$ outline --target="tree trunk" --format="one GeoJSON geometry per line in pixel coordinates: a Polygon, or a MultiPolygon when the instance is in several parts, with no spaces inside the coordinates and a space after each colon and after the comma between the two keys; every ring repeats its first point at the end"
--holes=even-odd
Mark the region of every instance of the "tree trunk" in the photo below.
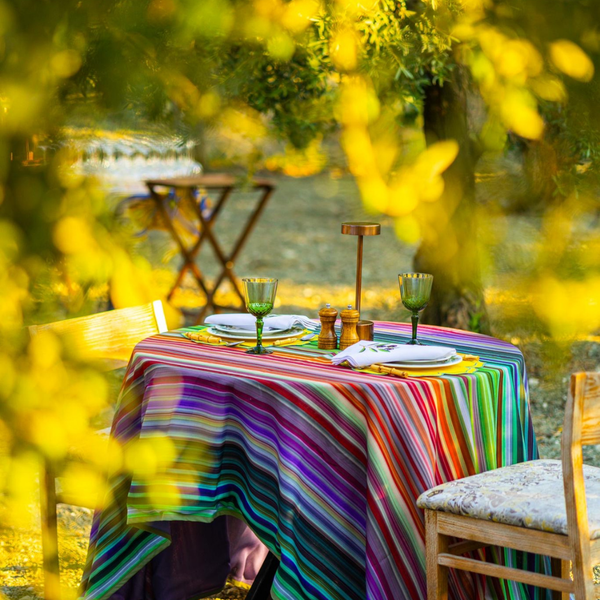
{"type": "Polygon", "coordinates": [[[474,145],[469,134],[469,109],[470,81],[465,70],[458,68],[454,73],[452,79],[443,85],[431,85],[427,90],[424,105],[424,130],[427,146],[439,140],[455,139],[460,149],[456,160],[444,174],[445,189],[441,198],[436,202],[422,207],[424,220],[423,238],[414,260],[414,270],[434,274],[434,283],[431,301],[423,316],[423,322],[483,332],[490,331],[483,296],[475,207],[475,176],[474,172],[476,160],[474,145]]]}

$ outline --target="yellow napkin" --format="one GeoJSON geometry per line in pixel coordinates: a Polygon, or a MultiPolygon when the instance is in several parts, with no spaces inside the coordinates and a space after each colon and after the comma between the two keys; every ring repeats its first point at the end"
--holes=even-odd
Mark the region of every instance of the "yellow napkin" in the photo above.
{"type": "Polygon", "coordinates": [[[207,343],[217,345],[222,345],[226,343],[224,340],[219,337],[208,334],[203,331],[195,331],[193,332],[184,332],[183,335],[187,338],[193,341],[207,343]]]}
{"type": "Polygon", "coordinates": [[[300,333],[293,337],[271,341],[268,341],[265,345],[281,346],[300,345],[304,345],[310,343],[310,340],[301,340],[301,338],[308,333],[312,333],[308,330],[304,330],[304,331],[300,333]]]}

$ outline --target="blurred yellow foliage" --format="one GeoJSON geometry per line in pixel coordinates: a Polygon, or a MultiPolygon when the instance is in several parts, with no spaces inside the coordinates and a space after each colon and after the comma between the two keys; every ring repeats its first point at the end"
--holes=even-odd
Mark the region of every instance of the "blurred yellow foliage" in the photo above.
{"type": "Polygon", "coordinates": [[[54,241],[57,247],[65,254],[69,255],[88,252],[97,249],[96,241],[93,235],[88,222],[81,218],[70,216],[61,219],[55,227],[54,232],[54,241]]]}
{"type": "Polygon", "coordinates": [[[414,166],[416,174],[421,181],[423,186],[427,186],[433,181],[437,179],[453,163],[457,156],[459,151],[459,144],[454,140],[445,140],[434,143],[421,153],[414,166]]]}
{"type": "Polygon", "coordinates": [[[554,338],[560,340],[569,340],[600,328],[600,277],[596,276],[583,280],[566,280],[547,275],[535,282],[533,286],[535,293],[534,308],[541,319],[545,322],[554,338]]]}
{"type": "Polygon", "coordinates": [[[372,87],[365,78],[356,76],[346,78],[343,83],[338,110],[340,121],[345,125],[350,126],[354,125],[363,127],[371,123],[379,117],[380,113],[380,106],[379,101],[372,87]]]}
{"type": "Polygon", "coordinates": [[[211,90],[203,95],[200,99],[198,106],[198,113],[201,118],[210,118],[216,115],[219,110],[221,105],[221,101],[220,97],[216,92],[211,90]]]}
{"type": "Polygon", "coordinates": [[[314,0],[293,0],[285,5],[281,18],[282,25],[293,33],[298,33],[306,29],[317,13],[319,9],[319,3],[314,0]]]}
{"type": "Polygon", "coordinates": [[[112,256],[112,270],[110,280],[110,297],[114,308],[121,308],[144,305],[157,299],[163,300],[163,307],[169,328],[176,328],[182,324],[182,314],[167,302],[165,297],[168,290],[161,283],[162,272],[154,267],[146,258],[138,257],[132,258],[128,253],[121,249],[114,249],[112,256]]]}
{"type": "Polygon", "coordinates": [[[441,175],[454,161],[458,153],[459,146],[453,139],[435,143],[421,153],[412,165],[397,166],[397,159],[401,154],[398,138],[394,139],[390,134],[389,127],[375,133],[372,126],[381,118],[387,118],[380,111],[379,103],[370,82],[364,77],[352,76],[343,83],[338,109],[344,128],[342,135],[342,143],[347,156],[350,170],[357,179],[363,201],[368,210],[396,217],[406,216],[414,211],[421,202],[433,202],[440,198],[444,190],[444,182],[441,175]]]}
{"type": "Polygon", "coordinates": [[[358,61],[358,44],[354,33],[351,29],[343,28],[333,37],[330,46],[330,52],[332,60],[337,69],[342,72],[347,72],[352,71],[357,67],[358,61]]]}
{"type": "Polygon", "coordinates": [[[33,90],[24,83],[11,82],[9,81],[3,86],[2,95],[5,109],[2,121],[3,127],[7,128],[9,132],[16,134],[20,133],[26,135],[34,128],[39,112],[43,107],[45,99],[39,91],[33,90]]]}
{"type": "Polygon", "coordinates": [[[254,8],[257,14],[261,16],[267,17],[271,19],[276,19],[282,14],[285,9],[284,4],[281,0],[255,0],[254,4],[254,8]]]}
{"type": "Polygon", "coordinates": [[[145,490],[148,496],[148,500],[151,507],[155,509],[167,508],[171,509],[181,505],[181,493],[178,485],[174,482],[169,480],[165,481],[160,476],[154,478],[147,485],[145,490]]]}
{"type": "Polygon", "coordinates": [[[186,21],[189,27],[193,28],[197,33],[204,37],[213,37],[227,35],[231,30],[234,25],[234,14],[229,0],[204,0],[201,2],[195,2],[190,4],[194,9],[188,11],[186,21]]]}
{"type": "Polygon", "coordinates": [[[7,513],[3,515],[0,509],[0,520],[9,516],[11,525],[18,527],[31,527],[33,521],[37,521],[38,516],[33,514],[30,503],[37,493],[37,482],[40,463],[40,457],[32,451],[22,451],[11,456],[6,473],[6,478],[3,482],[4,496],[4,503],[7,513]]]}
{"type": "Polygon", "coordinates": [[[409,215],[397,218],[395,218],[394,225],[395,232],[399,239],[408,244],[416,244],[420,239],[422,234],[419,222],[413,215],[409,215]]]}
{"type": "Polygon", "coordinates": [[[67,466],[62,474],[61,481],[62,494],[77,506],[92,507],[102,506],[108,491],[106,484],[106,480],[103,473],[90,469],[89,466],[83,463],[71,462],[67,466]]]}
{"type": "Polygon", "coordinates": [[[265,126],[259,113],[247,106],[240,106],[237,108],[229,107],[224,110],[221,116],[221,121],[222,125],[230,136],[239,136],[254,141],[258,141],[266,137],[267,131],[265,126]]]}
{"type": "Polygon", "coordinates": [[[507,127],[522,137],[529,139],[538,139],[542,134],[544,130],[544,123],[542,118],[537,111],[535,102],[529,94],[522,90],[510,90],[502,102],[501,107],[501,113],[502,119],[507,127]]]}
{"type": "Polygon", "coordinates": [[[519,39],[510,41],[505,45],[503,55],[499,61],[499,69],[502,74],[507,77],[517,77],[523,74],[529,77],[536,76],[541,73],[543,66],[542,57],[532,44],[526,40],[519,39]]]}
{"type": "Polygon", "coordinates": [[[57,76],[63,78],[71,77],[73,75],[80,69],[82,63],[82,59],[79,53],[75,50],[64,50],[52,56],[51,63],[52,69],[57,76]]]}
{"type": "Polygon", "coordinates": [[[167,437],[163,436],[156,436],[154,437],[143,437],[133,442],[125,448],[124,460],[125,466],[129,471],[133,473],[134,478],[146,479],[160,473],[164,473],[172,463],[177,455],[173,441],[167,437]]]}
{"type": "Polygon", "coordinates": [[[272,171],[278,170],[291,177],[306,177],[321,172],[326,164],[327,158],[323,152],[321,146],[322,140],[320,137],[315,139],[305,148],[300,150],[287,145],[284,154],[280,155],[275,154],[266,159],[265,163],[265,167],[272,171]]]}
{"type": "Polygon", "coordinates": [[[269,38],[267,45],[268,53],[275,59],[281,61],[289,61],[293,56],[295,49],[295,42],[287,33],[279,32],[269,38]]]}
{"type": "Polygon", "coordinates": [[[355,0],[336,0],[337,8],[341,13],[351,17],[356,17],[363,14],[367,14],[375,9],[377,5],[377,0],[367,0],[363,2],[355,0]]]}
{"type": "Polygon", "coordinates": [[[575,79],[586,82],[591,80],[594,74],[594,66],[591,60],[585,52],[576,44],[568,40],[562,40],[554,41],[550,46],[550,57],[555,67],[567,75],[575,79]]]}
{"type": "Polygon", "coordinates": [[[29,345],[29,354],[33,368],[46,370],[58,363],[61,357],[62,346],[58,337],[53,332],[45,330],[34,336],[29,345]]]}
{"type": "Polygon", "coordinates": [[[417,181],[409,168],[403,168],[390,187],[388,196],[389,200],[388,205],[383,208],[382,212],[384,211],[389,215],[393,217],[398,217],[407,215],[413,212],[417,207],[419,203],[419,195],[417,187],[417,181]]]}
{"type": "Polygon", "coordinates": [[[531,81],[532,90],[541,98],[553,102],[564,102],[567,98],[567,93],[563,82],[559,79],[549,74],[546,74],[531,81]]]}

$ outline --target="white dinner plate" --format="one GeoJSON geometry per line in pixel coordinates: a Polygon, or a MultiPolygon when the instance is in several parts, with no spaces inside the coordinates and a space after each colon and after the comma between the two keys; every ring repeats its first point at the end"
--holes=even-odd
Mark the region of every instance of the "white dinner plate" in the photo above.
{"type": "MultiPolygon", "coordinates": [[[[247,334],[251,336],[256,336],[256,329],[255,327],[251,329],[246,328],[242,328],[234,326],[217,324],[213,324],[211,327],[220,332],[227,334],[239,334],[243,336],[247,334]]],[[[268,329],[266,328],[262,331],[265,333],[271,333],[275,334],[294,331],[300,326],[296,326],[291,328],[278,328],[268,329]]]]}
{"type": "MultiPolygon", "coordinates": [[[[256,340],[256,331],[245,330],[239,333],[234,333],[229,330],[227,331],[223,331],[216,329],[216,326],[212,326],[205,330],[208,334],[228,339],[237,340],[256,340]]],[[[304,327],[300,326],[294,328],[278,332],[271,331],[264,331],[262,338],[264,340],[271,340],[284,339],[288,337],[293,337],[301,335],[304,331],[304,327]]]]}
{"type": "Polygon", "coordinates": [[[448,359],[424,361],[424,360],[417,361],[397,362],[391,362],[381,363],[387,366],[414,369],[426,369],[452,366],[458,364],[464,359],[459,355],[457,354],[452,356],[448,359]]]}

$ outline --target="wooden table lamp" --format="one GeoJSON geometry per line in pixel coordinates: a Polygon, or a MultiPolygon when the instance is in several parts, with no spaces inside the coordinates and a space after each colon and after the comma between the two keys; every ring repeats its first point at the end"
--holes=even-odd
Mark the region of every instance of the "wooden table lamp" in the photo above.
{"type": "Polygon", "coordinates": [[[355,307],[360,313],[361,305],[362,270],[363,246],[363,236],[373,236],[380,235],[381,225],[377,223],[363,222],[344,222],[341,227],[341,234],[354,235],[358,236],[357,261],[356,284],[355,307]]]}

